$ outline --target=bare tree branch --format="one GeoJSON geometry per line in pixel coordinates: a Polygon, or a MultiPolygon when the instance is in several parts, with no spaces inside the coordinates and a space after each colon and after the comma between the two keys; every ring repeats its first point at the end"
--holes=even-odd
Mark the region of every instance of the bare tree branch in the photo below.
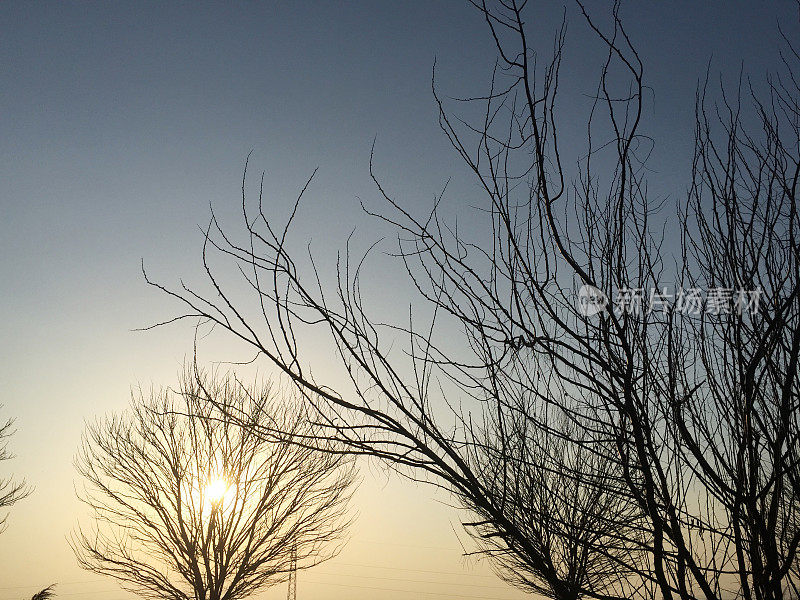
{"type": "Polygon", "coordinates": [[[75,466],[86,482],[80,499],[91,509],[96,525],[89,531],[75,530],[70,542],[82,568],[118,579],[125,588],[147,598],[194,600],[236,600],[285,580],[292,568],[307,569],[335,555],[348,522],[346,508],[353,482],[353,464],[346,455],[320,451],[298,442],[315,436],[315,426],[308,420],[306,411],[270,387],[246,387],[232,377],[207,376],[195,369],[187,370],[177,391],[167,391],[134,398],[130,411],[98,422],[87,429],[75,466]]]}

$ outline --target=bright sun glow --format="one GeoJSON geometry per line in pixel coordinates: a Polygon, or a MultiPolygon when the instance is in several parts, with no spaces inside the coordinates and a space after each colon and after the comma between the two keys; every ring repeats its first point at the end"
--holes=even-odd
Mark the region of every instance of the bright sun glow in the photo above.
{"type": "Polygon", "coordinates": [[[210,481],[206,487],[205,494],[207,499],[212,503],[216,503],[223,500],[230,486],[227,481],[221,478],[217,478],[210,481]]]}

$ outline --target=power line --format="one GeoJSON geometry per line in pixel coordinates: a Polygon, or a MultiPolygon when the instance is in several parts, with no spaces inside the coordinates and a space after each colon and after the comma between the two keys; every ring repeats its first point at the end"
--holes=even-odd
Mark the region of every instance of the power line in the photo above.
{"type": "MultiPolygon", "coordinates": [[[[102,582],[106,582],[109,580],[106,578],[96,578],[98,579],[82,580],[76,580],[65,582],[57,582],[57,585],[61,586],[66,585],[73,585],[87,583],[102,582]]],[[[9,590],[16,589],[31,588],[35,587],[40,584],[33,584],[13,586],[4,586],[0,587],[0,590],[9,590]]]]}
{"type": "Polygon", "coordinates": [[[352,588],[405,593],[411,593],[415,594],[420,593],[428,595],[445,596],[456,599],[485,600],[517,600],[513,598],[504,599],[495,597],[467,595],[461,594],[454,594],[451,592],[437,592],[418,590],[401,589],[351,584],[342,584],[309,580],[308,579],[307,583],[322,585],[352,588]]]}
{"type": "Polygon", "coordinates": [[[442,550],[460,553],[464,552],[464,548],[458,548],[438,546],[432,546],[411,544],[407,544],[383,541],[359,539],[352,539],[347,543],[358,543],[378,545],[384,545],[422,549],[442,550]]]}
{"type": "MultiPolygon", "coordinates": [[[[420,593],[437,596],[448,596],[452,598],[462,598],[472,600],[503,600],[496,597],[480,596],[448,592],[441,592],[392,588],[354,584],[339,583],[309,579],[305,583],[330,586],[381,591],[407,593],[420,593]]],[[[454,584],[450,582],[440,582],[421,580],[415,580],[363,575],[345,575],[349,577],[353,577],[384,580],[389,581],[405,581],[411,583],[417,583],[476,587],[501,590],[502,588],[477,584],[454,584]]],[[[119,588],[111,589],[96,590],[85,592],[76,592],[60,593],[59,596],[69,596],[115,592],[119,591],[119,588]]],[[[35,588],[35,586],[9,586],[1,589],[35,588]]],[[[108,600],[129,600],[130,596],[107,599],[108,600]]],[[[8,597],[3,600],[19,600],[15,597],[8,597]]],[[[319,573],[327,575],[336,575],[332,573],[319,573]]],[[[506,600],[515,600],[510,598],[506,600]]]]}
{"type": "MultiPolygon", "coordinates": [[[[454,583],[446,581],[439,581],[412,579],[374,575],[368,575],[348,574],[309,570],[308,573],[331,576],[350,577],[361,579],[372,579],[386,581],[406,581],[412,583],[417,583],[503,590],[502,587],[472,583],[454,583]]],[[[497,576],[451,571],[446,571],[360,563],[336,562],[337,565],[352,567],[393,571],[455,576],[497,580],[497,576]]],[[[84,584],[89,585],[96,583],[109,581],[103,577],[94,579],[76,580],[64,582],[58,582],[58,586],[77,585],[84,584]]],[[[369,589],[378,589],[388,591],[407,592],[410,590],[401,590],[373,587],[354,584],[328,583],[331,585],[369,589]]],[[[60,593],[59,596],[70,596],[84,594],[92,594],[119,591],[119,588],[111,590],[96,590],[81,592],[74,592],[60,593]]],[[[12,586],[1,586],[0,590],[38,589],[39,583],[35,584],[12,586]]],[[[325,586],[325,582],[309,580],[309,582],[325,586]]],[[[426,594],[443,595],[439,592],[421,592],[426,594]]],[[[482,598],[477,596],[462,596],[466,598],[482,598]]],[[[15,598],[9,598],[6,600],[18,600],[15,598]]]]}
{"type": "Polygon", "coordinates": [[[67,596],[71,596],[89,594],[97,594],[102,593],[117,592],[122,591],[118,588],[114,588],[112,589],[108,589],[88,591],[75,592],[61,593],[57,593],[55,597],[67,596]]]}
{"type": "Polygon", "coordinates": [[[508,589],[504,587],[490,585],[486,585],[474,583],[455,583],[448,581],[437,581],[378,576],[350,574],[343,574],[317,571],[313,574],[361,578],[391,581],[403,581],[415,583],[421,583],[439,585],[447,585],[459,587],[474,587],[501,590],[508,589]]]}
{"type": "Polygon", "coordinates": [[[436,574],[451,575],[465,577],[472,577],[492,579],[497,579],[497,575],[489,575],[469,573],[464,572],[432,570],[408,568],[392,566],[374,565],[339,562],[337,560],[336,565],[349,566],[363,568],[383,569],[392,570],[414,572],[436,574]]]}
{"type": "MultiPolygon", "coordinates": [[[[104,594],[114,592],[120,592],[120,588],[114,588],[112,589],[105,589],[88,591],[72,592],[63,593],[59,592],[55,595],[58,597],[97,594],[104,594]]],[[[16,588],[21,589],[25,588],[29,589],[38,590],[38,586],[15,586],[16,588]]],[[[8,597],[4,600],[19,600],[16,596],[12,597],[8,597]]],[[[133,596],[126,596],[125,599],[121,598],[118,600],[128,600],[133,596]]],[[[11,588],[2,588],[6,590],[11,588]]]]}

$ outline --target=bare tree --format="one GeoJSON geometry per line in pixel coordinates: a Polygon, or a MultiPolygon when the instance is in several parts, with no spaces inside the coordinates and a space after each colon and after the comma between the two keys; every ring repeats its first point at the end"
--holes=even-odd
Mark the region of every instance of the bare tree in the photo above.
{"type": "Polygon", "coordinates": [[[696,138],[692,189],[683,213],[684,287],[716,289],[713,309],[696,318],[682,318],[671,331],[670,381],[674,387],[671,407],[680,442],[680,458],[691,470],[701,492],[702,508],[698,511],[705,543],[714,548],[717,569],[735,575],[735,586],[745,599],[800,597],[797,551],[800,544],[800,422],[800,215],[797,196],[800,177],[800,89],[797,78],[800,56],[785,36],[783,73],[769,76],[762,94],[755,83],[741,82],[734,95],[723,91],[721,101],[709,107],[707,85],[698,93],[696,138]],[[751,290],[756,296],[743,296],[740,290],[751,290]]]}
{"type": "Polygon", "coordinates": [[[32,596],[31,600],[49,600],[55,597],[54,589],[56,584],[53,584],[37,593],[32,596]]]}
{"type": "Polygon", "coordinates": [[[307,569],[335,555],[348,522],[346,507],[353,484],[352,462],[345,455],[311,449],[301,441],[316,435],[303,409],[282,398],[271,388],[247,388],[233,378],[208,377],[193,371],[183,377],[179,391],[166,391],[136,398],[129,413],[108,418],[88,428],[75,466],[86,481],[81,499],[89,506],[97,523],[91,532],[76,531],[70,541],[82,568],[118,579],[125,588],[148,598],[183,600],[233,600],[246,597],[263,588],[285,580],[292,569],[307,569]],[[263,430],[284,432],[281,437],[264,437],[263,430]]]}
{"type": "MultiPolygon", "coordinates": [[[[454,354],[436,344],[434,324],[384,328],[370,319],[363,308],[357,265],[342,263],[336,299],[317,292],[315,277],[306,283],[284,244],[288,229],[275,229],[259,203],[253,215],[242,197],[242,210],[248,239],[236,244],[212,217],[204,249],[204,261],[219,302],[186,289],[179,293],[157,287],[189,304],[194,315],[224,328],[251,344],[283,370],[317,409],[327,437],[345,444],[351,452],[374,455],[452,492],[480,520],[465,523],[478,539],[482,550],[493,556],[504,577],[526,589],[557,598],[626,598],[650,595],[652,579],[640,522],[646,510],[632,499],[616,450],[617,433],[597,426],[607,419],[605,396],[585,397],[595,391],[579,381],[602,351],[604,328],[584,320],[556,277],[557,263],[546,260],[564,243],[548,229],[554,223],[553,204],[560,196],[534,180],[526,205],[514,197],[514,188],[530,174],[546,183],[547,145],[553,143],[550,129],[564,30],[557,33],[552,61],[545,68],[541,89],[533,90],[536,75],[530,66],[520,7],[495,11],[480,5],[511,74],[511,87],[495,84],[486,98],[485,117],[473,157],[461,141],[441,103],[440,123],[456,149],[474,170],[489,197],[489,212],[496,242],[488,251],[461,238],[440,221],[436,210],[420,221],[401,208],[374,179],[389,211],[375,215],[395,226],[406,241],[399,250],[418,294],[438,314],[455,321],[464,334],[466,353],[454,354]],[[354,388],[347,398],[314,380],[303,364],[294,329],[302,322],[327,326],[354,388]],[[213,249],[235,260],[257,296],[264,322],[258,326],[226,292],[205,259],[213,249]],[[389,354],[398,330],[409,336],[410,376],[389,354]],[[455,427],[436,417],[436,403],[447,403],[451,394],[464,409],[454,407],[455,427]],[[537,161],[514,174],[509,159],[515,149],[537,161]],[[496,29],[509,30],[522,46],[508,55],[496,29]],[[498,136],[489,131],[504,115],[505,131],[498,136]],[[571,327],[572,341],[559,336],[558,327],[571,327]],[[447,392],[437,390],[437,384],[452,386],[447,392]]],[[[606,211],[614,201],[613,193],[601,208],[591,203],[594,190],[588,175],[584,210],[606,211]]],[[[622,154],[622,191],[638,190],[624,178],[633,172],[632,156],[622,154]]],[[[616,237],[589,258],[599,262],[617,256],[616,237]]],[[[621,53],[609,40],[609,63],[621,53]]],[[[623,133],[629,144],[636,139],[635,126],[623,133]]]]}
{"type": "MultiPolygon", "coordinates": [[[[26,485],[24,481],[16,481],[12,478],[0,478],[0,509],[9,507],[29,494],[30,490],[26,485]]],[[[13,421],[10,419],[0,425],[0,461],[10,460],[12,456],[8,449],[8,439],[13,433],[13,421]]],[[[0,517],[0,533],[2,533],[6,526],[7,515],[0,517]]]]}
{"type": "Polygon", "coordinates": [[[415,217],[373,176],[384,206],[366,211],[398,230],[399,252],[418,300],[408,325],[384,325],[368,315],[360,284],[363,262],[347,254],[338,261],[338,287],[326,291],[315,265],[309,278],[287,249],[287,236],[298,207],[283,228],[245,198],[246,176],[242,188],[243,240],[228,232],[212,214],[202,255],[212,292],[156,286],[189,308],[177,318],[198,318],[235,335],[290,377],[317,412],[324,438],[345,444],[351,452],[380,457],[408,475],[446,488],[475,516],[464,523],[509,581],[554,598],[777,598],[797,593],[798,502],[797,477],[798,353],[800,349],[798,270],[798,95],[794,49],[788,44],[786,79],[771,79],[768,99],[751,94],[761,126],[758,136],[743,129],[738,106],[722,101],[723,142],[715,142],[702,95],[699,99],[694,185],[676,225],[683,233],[684,249],[672,273],[662,256],[664,213],[648,195],[644,167],[651,141],[642,133],[644,68],[614,4],[610,28],[601,28],[578,1],[578,10],[606,51],[588,118],[587,145],[572,168],[559,147],[556,101],[565,27],[556,33],[549,61],[531,45],[525,23],[526,1],[473,2],[483,15],[498,51],[498,66],[487,94],[463,100],[483,107],[479,121],[454,116],[436,92],[441,128],[481,184],[490,242],[468,240],[441,215],[438,200],[429,214],[415,217]],[[676,282],[687,287],[761,289],[771,300],[756,316],[735,310],[699,320],[662,301],[665,287],[676,282]],[[316,380],[304,361],[299,329],[303,324],[327,328],[352,385],[340,394],[316,380]],[[252,289],[259,312],[247,312],[245,299],[223,283],[208,257],[214,252],[232,261],[252,289]],[[576,303],[579,297],[605,301],[598,311],[576,303]],[[408,342],[400,359],[391,349],[403,336],[408,342]],[[447,337],[460,330],[463,344],[452,346],[447,337]]]}

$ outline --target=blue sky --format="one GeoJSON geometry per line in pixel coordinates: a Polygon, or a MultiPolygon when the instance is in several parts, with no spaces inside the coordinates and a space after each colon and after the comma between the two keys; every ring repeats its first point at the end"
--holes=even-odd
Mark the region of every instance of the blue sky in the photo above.
{"type": "MultiPolygon", "coordinates": [[[[398,199],[413,211],[424,211],[449,177],[453,178],[444,208],[454,214],[481,201],[475,185],[438,129],[429,79],[435,57],[440,89],[453,96],[484,93],[494,59],[493,46],[480,15],[463,1],[430,2],[94,3],[1,3],[0,8],[0,264],[0,369],[2,416],[16,417],[18,430],[11,445],[18,457],[0,468],[26,476],[37,492],[12,510],[9,530],[0,536],[0,600],[49,581],[77,582],[62,586],[62,593],[108,589],[77,569],[64,538],[81,512],[73,498],[72,460],[84,421],[125,406],[130,385],[170,385],[191,347],[190,330],[181,327],[140,334],[131,330],[171,315],[174,306],[143,283],[140,259],[160,281],[199,280],[200,232],[212,203],[224,218],[235,216],[244,161],[251,149],[253,171],[266,170],[268,206],[280,220],[312,169],[319,167],[296,233],[300,247],[311,237],[318,252],[332,254],[355,226],[362,245],[379,235],[358,206],[378,199],[367,170],[370,147],[376,138],[376,168],[398,199]]],[[[731,83],[742,65],[760,86],[765,70],[777,68],[778,24],[797,40],[797,5],[785,0],[773,2],[628,2],[621,14],[645,64],[645,81],[652,88],[642,129],[657,143],[650,163],[654,193],[676,199],[687,191],[695,89],[708,64],[731,83]]],[[[372,563],[487,576],[487,568],[461,562],[450,510],[397,482],[387,484],[368,470],[359,508],[362,515],[347,563],[372,563]],[[380,558],[371,542],[402,539],[380,558]],[[388,493],[405,500],[382,503],[388,493]]],[[[601,58],[596,41],[570,3],[559,115],[567,133],[563,154],[572,162],[581,155],[580,134],[601,58]]],[[[393,571],[347,589],[349,578],[328,589],[329,598],[379,597],[370,587],[403,588],[409,571],[393,571]]],[[[563,11],[559,3],[540,3],[528,13],[534,40],[546,52],[563,11]]],[[[602,22],[610,3],[595,1],[587,6],[602,22]]],[[[441,589],[442,583],[413,587],[421,592],[441,589]]],[[[385,280],[379,287],[404,286],[401,280],[385,280]]],[[[380,312],[390,294],[374,300],[380,312]]],[[[380,598],[402,597],[396,592],[384,591],[380,598]]]]}

